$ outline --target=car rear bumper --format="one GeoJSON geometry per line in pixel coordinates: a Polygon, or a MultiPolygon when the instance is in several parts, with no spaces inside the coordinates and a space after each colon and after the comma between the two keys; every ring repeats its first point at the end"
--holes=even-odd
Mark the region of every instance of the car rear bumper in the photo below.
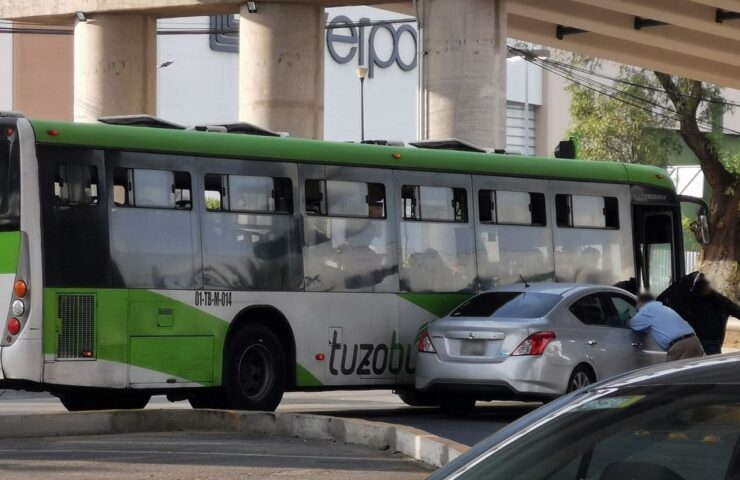
{"type": "Polygon", "coordinates": [[[482,400],[499,400],[555,397],[564,394],[572,368],[567,365],[551,362],[547,356],[532,356],[510,357],[499,363],[478,363],[443,361],[437,354],[425,353],[417,353],[415,385],[417,390],[436,394],[449,393],[470,395],[482,400]]]}

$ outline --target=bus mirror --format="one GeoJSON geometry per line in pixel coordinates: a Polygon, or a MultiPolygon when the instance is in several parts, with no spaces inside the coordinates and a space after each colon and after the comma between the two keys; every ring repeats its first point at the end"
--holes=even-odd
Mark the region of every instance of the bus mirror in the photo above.
{"type": "Polygon", "coordinates": [[[708,217],[705,213],[698,214],[697,220],[693,224],[693,230],[696,237],[697,241],[704,245],[709,244],[711,240],[709,228],[709,222],[708,217]]]}

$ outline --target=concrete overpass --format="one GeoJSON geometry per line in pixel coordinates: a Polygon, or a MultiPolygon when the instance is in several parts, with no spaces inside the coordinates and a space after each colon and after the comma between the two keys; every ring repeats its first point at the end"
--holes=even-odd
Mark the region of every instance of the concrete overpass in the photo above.
{"type": "Polygon", "coordinates": [[[241,0],[0,0],[0,18],[51,25],[75,25],[75,119],[88,122],[104,115],[154,111],[155,100],[156,18],[163,17],[240,13],[240,114],[244,119],[278,130],[287,130],[298,136],[317,137],[321,136],[324,7],[353,4],[374,4],[421,18],[426,136],[431,137],[459,137],[485,146],[503,146],[505,135],[505,65],[507,36],[740,89],[740,0],[421,0],[390,4],[376,0],[259,0],[255,13],[241,0]],[[83,12],[86,21],[79,21],[75,12],[83,12]]]}

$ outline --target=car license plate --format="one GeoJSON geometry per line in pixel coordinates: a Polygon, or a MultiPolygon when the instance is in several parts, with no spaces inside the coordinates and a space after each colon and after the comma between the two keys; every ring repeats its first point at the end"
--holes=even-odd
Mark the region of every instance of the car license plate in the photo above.
{"type": "Polygon", "coordinates": [[[468,356],[482,356],[485,354],[486,346],[486,342],[481,340],[463,340],[461,346],[461,354],[468,356]]]}

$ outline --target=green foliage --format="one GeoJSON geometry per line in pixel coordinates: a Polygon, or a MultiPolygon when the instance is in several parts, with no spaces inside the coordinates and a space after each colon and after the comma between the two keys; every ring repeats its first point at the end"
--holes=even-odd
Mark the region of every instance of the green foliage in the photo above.
{"type": "MultiPolygon", "coordinates": [[[[580,139],[580,156],[589,159],[608,160],[629,163],[644,163],[664,167],[671,156],[680,152],[681,146],[676,136],[662,134],[661,130],[675,128],[675,122],[661,108],[649,106],[653,104],[664,105],[666,100],[652,72],[624,66],[620,69],[618,77],[630,83],[614,83],[614,89],[603,94],[585,86],[569,82],[566,88],[572,97],[569,135],[580,139]]],[[[573,56],[573,65],[594,70],[600,70],[601,66],[598,62],[573,56]]]]}
{"type": "Polygon", "coordinates": [[[220,199],[212,197],[206,197],[205,202],[206,200],[206,208],[209,210],[221,210],[221,203],[220,199]]]}
{"type": "Polygon", "coordinates": [[[693,220],[684,215],[683,214],[682,219],[682,227],[684,243],[684,247],[685,251],[697,251],[697,252],[701,250],[701,246],[697,240],[695,235],[690,226],[692,221],[693,220]]]}

